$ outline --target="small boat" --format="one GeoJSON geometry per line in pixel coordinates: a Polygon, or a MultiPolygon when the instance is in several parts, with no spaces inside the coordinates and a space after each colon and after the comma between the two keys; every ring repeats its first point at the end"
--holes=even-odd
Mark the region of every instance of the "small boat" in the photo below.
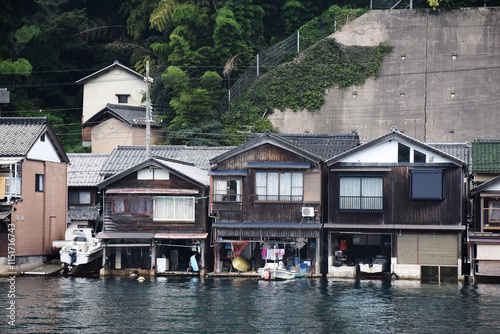
{"type": "Polygon", "coordinates": [[[244,257],[240,256],[232,259],[232,264],[234,268],[241,272],[245,272],[248,271],[251,267],[249,263],[244,257]]]}
{"type": "Polygon", "coordinates": [[[259,277],[266,280],[287,280],[292,279],[296,277],[296,272],[291,270],[284,269],[282,262],[276,263],[278,262],[267,262],[263,268],[259,268],[258,271],[259,277]]]}
{"type": "Polygon", "coordinates": [[[381,255],[377,255],[372,261],[361,263],[359,263],[359,266],[360,272],[368,273],[370,274],[377,273],[381,273],[387,270],[388,268],[388,264],[389,264],[387,256],[381,255]]]}
{"type": "Polygon", "coordinates": [[[60,260],[71,272],[75,266],[86,266],[98,261],[102,256],[102,249],[103,247],[101,241],[95,237],[92,228],[77,228],[72,231],[73,239],[60,250],[60,260]]]}

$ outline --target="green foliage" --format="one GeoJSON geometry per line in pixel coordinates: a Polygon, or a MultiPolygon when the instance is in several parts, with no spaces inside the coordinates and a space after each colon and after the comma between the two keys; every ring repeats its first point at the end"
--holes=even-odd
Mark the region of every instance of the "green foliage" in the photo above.
{"type": "Polygon", "coordinates": [[[325,37],[330,35],[358,17],[368,12],[369,8],[363,8],[355,9],[347,7],[339,7],[338,5],[334,5],[317,17],[304,24],[300,29],[300,39],[301,41],[300,46],[301,50],[304,50],[313,44],[316,43],[325,37]]]}
{"type": "Polygon", "coordinates": [[[234,104],[232,110],[224,114],[224,121],[231,125],[226,128],[227,133],[234,133],[244,125],[253,124],[259,130],[272,128],[269,123],[264,122],[263,114],[271,112],[276,109],[283,110],[289,108],[295,111],[305,109],[311,111],[318,110],[324,103],[325,90],[336,87],[341,88],[362,85],[368,77],[377,77],[380,71],[383,57],[390,52],[393,48],[382,44],[376,47],[345,46],[337,43],[332,39],[324,39],[303,53],[301,59],[282,65],[263,76],[254,84],[253,88],[239,98],[234,104]]]}
{"type": "Polygon", "coordinates": [[[139,39],[148,32],[149,24],[151,15],[155,10],[158,6],[159,0],[129,0],[121,6],[120,10],[128,15],[127,24],[127,28],[130,35],[135,39],[139,39]]]}
{"type": "Polygon", "coordinates": [[[27,43],[34,37],[38,36],[41,32],[40,28],[36,25],[31,25],[29,26],[24,26],[20,29],[15,32],[15,36],[18,43],[23,44],[27,43]]]}
{"type": "Polygon", "coordinates": [[[224,8],[220,9],[216,19],[213,36],[214,44],[214,52],[219,61],[220,66],[224,64],[232,57],[237,54],[240,54],[246,51],[246,46],[243,42],[242,34],[243,34],[241,27],[235,19],[234,14],[230,9],[224,8]]]}
{"type": "Polygon", "coordinates": [[[302,16],[304,12],[305,8],[301,1],[295,0],[289,0],[285,2],[282,8],[282,16],[284,20],[287,33],[292,33],[295,27],[300,26],[302,16]]]}
{"type": "Polygon", "coordinates": [[[10,60],[0,61],[0,74],[5,75],[15,75],[27,77],[30,76],[33,68],[29,61],[23,58],[21,58],[12,63],[10,60]]]}
{"type": "Polygon", "coordinates": [[[172,15],[175,9],[176,4],[174,0],[161,0],[156,8],[155,8],[150,17],[150,24],[151,28],[158,30],[160,32],[166,31],[172,24],[172,15]]]}

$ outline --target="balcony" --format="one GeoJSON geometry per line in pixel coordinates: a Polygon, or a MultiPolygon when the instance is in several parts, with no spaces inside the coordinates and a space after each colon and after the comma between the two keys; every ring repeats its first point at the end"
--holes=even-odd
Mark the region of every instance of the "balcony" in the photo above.
{"type": "Polygon", "coordinates": [[[6,197],[10,200],[10,198],[20,198],[21,196],[21,178],[14,178],[6,177],[5,193],[6,197]]]}
{"type": "Polygon", "coordinates": [[[384,197],[380,196],[338,196],[337,198],[338,212],[384,212],[384,197]]]}

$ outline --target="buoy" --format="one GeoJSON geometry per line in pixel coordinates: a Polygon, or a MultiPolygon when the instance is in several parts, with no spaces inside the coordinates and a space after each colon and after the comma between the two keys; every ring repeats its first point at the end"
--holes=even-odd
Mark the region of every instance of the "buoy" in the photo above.
{"type": "Polygon", "coordinates": [[[270,276],[270,272],[266,270],[265,272],[264,270],[263,277],[265,280],[269,280],[270,276]]]}
{"type": "Polygon", "coordinates": [[[137,280],[140,282],[146,281],[145,280],[145,278],[141,276],[141,278],[140,276],[137,280]]]}

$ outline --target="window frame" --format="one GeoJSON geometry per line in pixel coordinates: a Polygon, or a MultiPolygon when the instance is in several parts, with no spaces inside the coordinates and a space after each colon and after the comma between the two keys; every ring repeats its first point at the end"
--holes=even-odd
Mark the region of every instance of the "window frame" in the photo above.
{"type": "Polygon", "coordinates": [[[348,212],[371,213],[381,213],[385,212],[386,207],[384,194],[385,190],[384,182],[385,178],[384,173],[340,173],[338,177],[338,182],[337,189],[338,193],[336,206],[338,212],[348,212]],[[363,195],[363,179],[374,179],[381,180],[381,196],[371,196],[363,195]],[[346,196],[341,194],[342,179],[346,179],[348,178],[354,179],[355,178],[359,179],[359,187],[358,196],[346,196]],[[359,197],[359,207],[354,208],[350,208],[346,205],[342,203],[342,197],[359,197]],[[376,208],[363,208],[363,204],[367,205],[366,204],[369,198],[379,199],[382,203],[376,208]]]}
{"type": "MultiPolygon", "coordinates": [[[[409,195],[411,200],[420,200],[441,201],[445,199],[445,171],[442,169],[425,169],[423,168],[419,169],[415,168],[410,170],[410,180],[409,185],[410,193],[409,195]],[[422,176],[426,174],[430,175],[433,174],[440,174],[440,196],[428,196],[418,195],[416,189],[423,189],[423,185],[419,185],[418,188],[414,185],[417,181],[422,182],[422,180],[416,180],[417,176],[422,176]]],[[[425,184],[436,186],[438,183],[433,180],[427,180],[425,184]]],[[[426,190],[429,190],[429,187],[426,187],[426,190]]]]}
{"type": "Polygon", "coordinates": [[[127,104],[128,102],[128,97],[129,99],[130,94],[116,94],[118,100],[118,104],[127,104]],[[126,101],[121,101],[123,99],[126,101]]]}
{"type": "Polygon", "coordinates": [[[93,196],[92,195],[92,191],[89,189],[69,189],[68,192],[68,205],[73,205],[71,206],[80,205],[91,205],[93,196]],[[86,202],[82,202],[82,193],[88,193],[88,197],[89,199],[88,203],[86,202]],[[72,194],[77,196],[77,201],[75,202],[71,200],[72,196],[72,194]]]}
{"type": "Polygon", "coordinates": [[[44,185],[45,181],[44,174],[35,174],[35,192],[44,192],[44,185]]]}
{"type": "Polygon", "coordinates": [[[148,196],[132,196],[128,198],[128,212],[130,215],[137,216],[152,216],[153,212],[153,202],[152,197],[148,196]],[[139,204],[139,210],[137,211],[132,211],[133,209],[136,210],[132,207],[138,202],[139,204]]]}
{"type": "Polygon", "coordinates": [[[304,172],[300,171],[259,171],[255,173],[255,198],[256,202],[278,202],[282,203],[286,202],[295,203],[302,203],[304,200],[304,172]],[[288,193],[283,193],[283,190],[286,190],[283,185],[284,180],[282,175],[290,174],[290,185],[288,193]],[[270,184],[269,178],[271,174],[276,174],[277,180],[271,182],[277,182],[277,185],[270,184]],[[294,185],[294,175],[300,175],[300,186],[294,185]],[[261,175],[265,173],[265,184],[259,184],[259,175],[261,175]],[[296,193],[300,188],[300,195],[296,193]],[[271,195],[269,193],[271,189],[271,195]],[[265,190],[265,192],[261,191],[265,190]]]}
{"type": "MultiPolygon", "coordinates": [[[[152,217],[154,222],[170,222],[195,223],[196,219],[196,198],[193,196],[153,196],[153,213],[152,217]],[[157,217],[157,213],[160,211],[157,208],[157,200],[164,199],[178,201],[180,202],[185,201],[191,203],[190,206],[191,206],[190,217],[186,218],[182,218],[172,217],[174,218],[162,217],[157,217]]],[[[174,210],[178,210],[177,209],[174,203],[174,210]]],[[[185,210],[187,208],[181,208],[181,210],[185,210]]],[[[175,216],[175,212],[174,215],[175,216]]]]}
{"type": "Polygon", "coordinates": [[[213,179],[213,198],[214,202],[242,202],[242,180],[238,178],[227,178],[225,179],[213,179]],[[231,193],[232,187],[230,183],[235,182],[236,189],[236,193],[231,193]],[[218,183],[223,183],[223,182],[227,183],[225,189],[222,184],[219,186],[215,185],[218,183]],[[226,190],[225,192],[222,190],[226,190]]]}
{"type": "Polygon", "coordinates": [[[496,224],[500,223],[500,201],[490,201],[488,204],[488,223],[491,224],[496,224]]]}

